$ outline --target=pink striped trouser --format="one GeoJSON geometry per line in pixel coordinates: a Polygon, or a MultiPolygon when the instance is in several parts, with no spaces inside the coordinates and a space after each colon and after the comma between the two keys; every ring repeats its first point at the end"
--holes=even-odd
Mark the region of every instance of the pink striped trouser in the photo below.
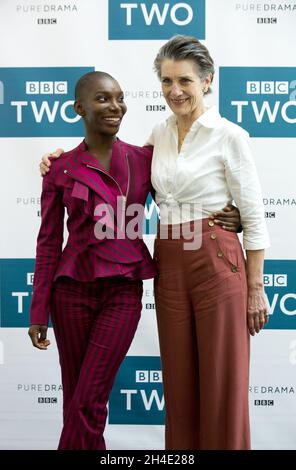
{"type": "Polygon", "coordinates": [[[116,374],[129,348],[135,333],[141,313],[142,281],[132,281],[121,278],[110,278],[98,279],[92,282],[81,282],[65,277],[59,277],[55,283],[52,297],[51,316],[58,349],[61,368],[63,391],[63,413],[64,423],[58,449],[63,450],[105,450],[105,443],[103,435],[107,416],[107,404],[116,374]]]}

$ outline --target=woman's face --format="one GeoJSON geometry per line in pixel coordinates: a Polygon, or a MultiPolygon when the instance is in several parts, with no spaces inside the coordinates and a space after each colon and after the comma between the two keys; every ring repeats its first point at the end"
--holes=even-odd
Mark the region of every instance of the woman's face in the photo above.
{"type": "Polygon", "coordinates": [[[115,135],[118,131],[123,117],[126,112],[127,108],[124,102],[124,95],[119,85],[114,79],[107,77],[93,80],[89,85],[82,98],[75,103],[76,112],[84,117],[85,124],[88,130],[108,135],[115,135]]]}
{"type": "Polygon", "coordinates": [[[176,61],[172,59],[165,59],[161,65],[161,80],[162,90],[167,103],[170,108],[177,117],[193,117],[197,114],[200,114],[200,110],[203,110],[203,88],[209,86],[211,80],[207,79],[202,82],[198,75],[197,67],[193,61],[189,60],[184,60],[176,61]]]}

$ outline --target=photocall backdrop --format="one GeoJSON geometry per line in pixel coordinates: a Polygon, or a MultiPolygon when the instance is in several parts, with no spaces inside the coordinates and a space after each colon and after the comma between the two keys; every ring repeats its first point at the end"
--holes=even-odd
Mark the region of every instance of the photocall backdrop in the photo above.
{"type": "MultiPolygon", "coordinates": [[[[296,327],[295,176],[296,98],[295,29],[296,3],[291,1],[178,0],[140,1],[107,0],[31,1],[0,0],[0,155],[1,226],[0,271],[1,287],[0,342],[0,449],[56,449],[62,422],[62,393],[58,357],[52,329],[48,330],[51,345],[46,352],[32,348],[27,332],[33,277],[36,240],[40,222],[40,200],[41,182],[38,165],[42,154],[60,147],[68,150],[80,143],[84,128],[72,108],[74,84],[81,75],[92,70],[107,71],[118,79],[124,91],[128,110],[120,131],[120,139],[143,145],[154,124],[170,114],[160,91],[160,84],[152,69],[153,59],[163,42],[177,33],[193,35],[204,41],[215,61],[216,72],[209,104],[217,104],[222,115],[246,129],[250,134],[256,164],[262,184],[265,215],[273,244],[266,254],[264,281],[270,305],[270,322],[264,331],[252,339],[250,398],[253,449],[296,449],[296,327]]],[[[152,283],[149,279],[144,286],[142,318],[135,338],[117,377],[110,399],[106,440],[109,449],[162,449],[164,444],[164,406],[152,283]]],[[[147,200],[145,225],[146,241],[152,249],[157,217],[155,207],[151,200],[147,200]]]]}

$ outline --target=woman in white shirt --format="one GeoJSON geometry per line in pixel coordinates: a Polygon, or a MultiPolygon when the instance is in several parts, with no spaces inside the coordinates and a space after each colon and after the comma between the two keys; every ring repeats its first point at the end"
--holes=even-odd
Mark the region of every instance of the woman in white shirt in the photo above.
{"type": "Polygon", "coordinates": [[[248,398],[249,368],[249,336],[259,332],[268,319],[267,306],[263,285],[263,271],[264,249],[270,245],[265,223],[260,186],[249,146],[247,131],[221,117],[215,107],[207,109],[204,103],[204,95],[208,93],[214,72],[213,62],[206,47],[193,37],[175,36],[161,48],[155,60],[155,69],[160,79],[164,96],[173,113],[171,117],[154,128],[148,143],[154,146],[152,166],[152,182],[156,192],[156,201],[160,208],[161,223],[155,246],[155,258],[159,272],[155,285],[155,293],[163,376],[166,417],[166,449],[250,449],[248,398]],[[215,225],[209,215],[234,200],[239,209],[243,231],[243,242],[247,258],[246,263],[237,235],[215,225]]]}

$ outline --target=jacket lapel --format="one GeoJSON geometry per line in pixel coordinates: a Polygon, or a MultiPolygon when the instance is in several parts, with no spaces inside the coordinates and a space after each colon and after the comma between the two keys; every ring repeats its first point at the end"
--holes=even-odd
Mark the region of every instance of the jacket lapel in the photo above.
{"type": "Polygon", "coordinates": [[[81,199],[85,201],[88,201],[89,197],[89,189],[86,185],[79,182],[80,181],[76,181],[75,180],[71,196],[74,197],[81,199]]]}
{"type": "MultiPolygon", "coordinates": [[[[66,163],[64,172],[67,176],[75,181],[72,193],[72,196],[88,201],[89,195],[89,189],[93,190],[97,199],[102,199],[116,208],[116,195],[121,195],[120,190],[116,181],[99,163],[96,158],[86,151],[84,142],[77,147],[72,159],[71,157],[66,163]]],[[[112,151],[111,165],[114,164],[114,160],[116,160],[116,167],[120,166],[124,167],[124,161],[120,158],[117,157],[118,149],[115,142],[112,151]]],[[[119,167],[119,175],[121,169],[119,167]]]]}

